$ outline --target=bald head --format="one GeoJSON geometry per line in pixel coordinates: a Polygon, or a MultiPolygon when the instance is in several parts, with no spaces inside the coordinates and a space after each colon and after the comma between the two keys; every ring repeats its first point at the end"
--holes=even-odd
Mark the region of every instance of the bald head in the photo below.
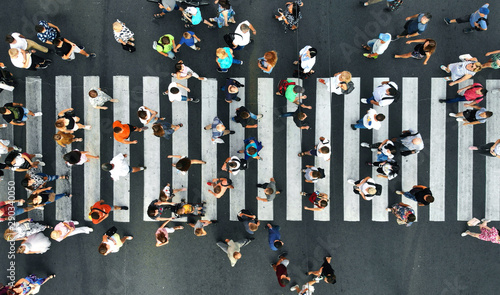
{"type": "Polygon", "coordinates": [[[241,253],[239,252],[234,252],[233,257],[237,260],[239,260],[241,257],[241,253]]]}

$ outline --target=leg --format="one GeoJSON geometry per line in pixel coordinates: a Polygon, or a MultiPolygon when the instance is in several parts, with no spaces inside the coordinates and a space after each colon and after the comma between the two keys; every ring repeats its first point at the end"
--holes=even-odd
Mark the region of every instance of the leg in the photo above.
{"type": "Polygon", "coordinates": [[[224,241],[219,241],[218,243],[217,241],[217,246],[227,254],[228,248],[228,247],[227,243],[223,242],[224,241]]]}
{"type": "Polygon", "coordinates": [[[378,3],[384,0],[368,0],[365,2],[365,6],[366,6],[378,3]]]}
{"type": "Polygon", "coordinates": [[[93,229],[89,227],[84,226],[84,227],[75,228],[75,230],[71,232],[68,236],[73,236],[79,234],[88,234],[94,231],[93,230],[93,229]]]}
{"type": "Polygon", "coordinates": [[[32,40],[26,39],[27,43],[27,50],[32,49],[33,49],[46,53],[48,53],[48,48],[44,46],[40,45],[32,40]]]}
{"type": "Polygon", "coordinates": [[[234,64],[238,64],[239,65],[243,64],[243,62],[235,58],[234,57],[232,63],[234,64]]]}
{"type": "Polygon", "coordinates": [[[292,117],[294,113],[295,112],[286,112],[288,113],[284,113],[279,116],[281,117],[292,117]]]}
{"type": "Polygon", "coordinates": [[[135,173],[141,171],[145,169],[145,167],[133,167],[130,169],[132,169],[131,173],[135,173]]]}
{"type": "Polygon", "coordinates": [[[249,244],[251,241],[250,239],[243,239],[236,242],[242,245],[240,246],[243,247],[249,244]]]}
{"type": "Polygon", "coordinates": [[[454,103],[462,101],[466,101],[466,98],[463,96],[458,96],[458,97],[451,99],[446,99],[446,101],[444,102],[449,103],[454,103]]]}
{"type": "Polygon", "coordinates": [[[99,156],[95,156],[88,154],[86,154],[87,158],[94,159],[99,159],[99,156]]]}
{"type": "Polygon", "coordinates": [[[414,196],[408,192],[404,192],[403,195],[407,198],[414,201],[417,201],[415,197],[416,196],[414,196]]]}
{"type": "Polygon", "coordinates": [[[168,52],[167,53],[168,57],[173,60],[176,59],[174,52],[172,50],[168,52]]]}
{"type": "Polygon", "coordinates": [[[358,129],[367,129],[363,124],[363,119],[359,119],[361,120],[358,120],[354,127],[358,129]]]}
{"type": "Polygon", "coordinates": [[[412,55],[411,51],[410,53],[408,53],[400,55],[394,55],[394,58],[401,58],[406,59],[411,57],[412,55]]]}
{"type": "Polygon", "coordinates": [[[492,156],[490,152],[490,149],[493,145],[493,143],[489,143],[478,147],[478,151],[477,149],[478,154],[485,156],[492,156]]]}
{"type": "Polygon", "coordinates": [[[191,164],[206,164],[206,162],[201,160],[193,160],[195,159],[191,160],[191,164]]]}

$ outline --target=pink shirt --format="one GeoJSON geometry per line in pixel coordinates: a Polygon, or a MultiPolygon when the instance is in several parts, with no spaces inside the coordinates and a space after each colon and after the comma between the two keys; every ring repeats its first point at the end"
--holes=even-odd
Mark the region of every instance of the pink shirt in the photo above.
{"type": "Polygon", "coordinates": [[[483,86],[479,83],[474,83],[471,88],[465,91],[464,96],[465,97],[467,101],[473,101],[477,99],[476,103],[477,102],[478,103],[483,100],[483,95],[481,94],[477,94],[476,91],[481,88],[483,88],[483,86]]]}

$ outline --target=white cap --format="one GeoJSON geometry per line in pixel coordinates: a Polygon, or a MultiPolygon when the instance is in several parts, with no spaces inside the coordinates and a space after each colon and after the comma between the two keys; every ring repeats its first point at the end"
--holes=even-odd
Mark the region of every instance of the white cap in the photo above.
{"type": "Polygon", "coordinates": [[[192,15],[196,15],[197,13],[197,9],[194,7],[188,7],[184,10],[188,13],[192,15]]]}

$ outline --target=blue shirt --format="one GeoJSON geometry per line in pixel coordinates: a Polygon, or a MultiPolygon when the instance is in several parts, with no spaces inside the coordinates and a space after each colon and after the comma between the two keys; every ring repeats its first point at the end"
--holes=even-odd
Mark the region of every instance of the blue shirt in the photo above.
{"type": "Polygon", "coordinates": [[[195,45],[195,41],[194,43],[195,38],[194,37],[195,33],[191,31],[187,31],[191,36],[191,38],[189,39],[184,39],[186,38],[182,37],[179,43],[180,44],[186,44],[187,46],[191,46],[195,45]]]}
{"type": "Polygon", "coordinates": [[[43,26],[46,29],[45,32],[41,33],[37,33],[37,36],[41,42],[44,42],[48,41],[52,42],[57,36],[58,31],[54,28],[50,27],[46,21],[41,20],[40,22],[39,20],[39,25],[43,26]]]}
{"type": "Polygon", "coordinates": [[[192,16],[191,20],[193,25],[197,25],[203,21],[201,13],[200,8],[196,7],[197,12],[196,14],[192,16]]]}
{"type": "Polygon", "coordinates": [[[409,34],[413,34],[413,33],[417,32],[420,34],[424,32],[428,23],[422,25],[421,20],[424,15],[423,13],[420,13],[416,19],[412,19],[408,25],[408,26],[407,30],[409,34]]]}
{"type": "MultiPolygon", "coordinates": [[[[477,11],[470,15],[470,23],[471,27],[475,28],[475,23],[477,22],[479,18],[481,18],[480,14],[478,9],[477,11]]],[[[487,25],[486,21],[482,20],[477,24],[483,29],[487,29],[487,25]]],[[[481,7],[483,7],[487,8],[489,5],[490,4],[486,4],[481,7]]],[[[489,15],[485,15],[484,18],[487,19],[489,15]]]]}
{"type": "Polygon", "coordinates": [[[275,226],[269,229],[268,227],[269,237],[269,245],[272,251],[278,251],[278,249],[274,246],[274,242],[277,240],[281,240],[281,236],[279,231],[280,229],[280,227],[279,226],[275,226]]]}
{"type": "Polygon", "coordinates": [[[217,125],[222,124],[222,121],[217,117],[215,117],[212,123],[212,138],[215,139],[220,138],[224,134],[223,130],[222,132],[217,130],[217,125]]]}
{"type": "Polygon", "coordinates": [[[223,49],[225,50],[228,56],[225,58],[224,59],[218,58],[218,61],[220,64],[221,69],[228,69],[231,67],[233,60],[232,53],[231,55],[230,48],[228,47],[224,47],[223,49]]]}

